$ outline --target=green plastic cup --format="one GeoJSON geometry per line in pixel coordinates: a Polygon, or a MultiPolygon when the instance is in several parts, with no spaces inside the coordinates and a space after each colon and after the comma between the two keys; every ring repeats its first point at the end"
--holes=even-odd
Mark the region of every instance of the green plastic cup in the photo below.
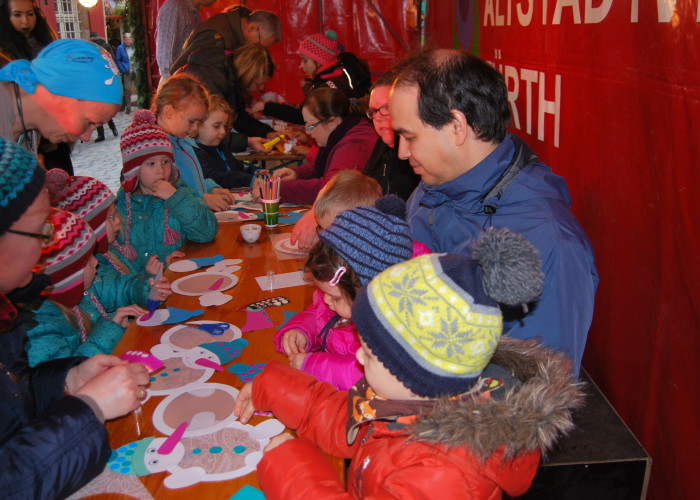
{"type": "Polygon", "coordinates": [[[261,199],[262,207],[263,208],[264,222],[265,226],[270,228],[278,226],[279,206],[280,198],[273,200],[269,200],[261,199]]]}

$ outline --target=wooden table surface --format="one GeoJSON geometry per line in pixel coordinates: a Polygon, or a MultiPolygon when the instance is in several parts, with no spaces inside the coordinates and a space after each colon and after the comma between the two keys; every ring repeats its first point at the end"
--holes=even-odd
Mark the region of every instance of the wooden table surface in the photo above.
{"type": "MultiPolygon", "coordinates": [[[[236,286],[223,292],[233,296],[232,300],[222,306],[206,307],[204,315],[195,317],[190,320],[216,320],[225,321],[241,327],[245,324],[246,314],[244,310],[251,303],[271,297],[283,296],[291,300],[289,305],[271,307],[265,309],[275,326],[283,322],[283,310],[301,311],[310,303],[313,289],[310,285],[263,291],[254,279],[258,276],[265,276],[267,270],[273,270],[276,274],[296,271],[304,265],[305,257],[278,260],[272,245],[271,236],[291,232],[292,226],[268,229],[263,226],[259,240],[251,244],[244,241],[240,232],[241,223],[220,224],[219,232],[214,242],[207,244],[186,243],[184,250],[188,257],[209,257],[220,254],[227,258],[243,258],[240,270],[234,273],[240,278],[236,286]]],[[[144,476],[139,478],[155,499],[227,499],[246,484],[260,488],[255,472],[234,480],[219,482],[203,482],[189,487],[172,490],[165,487],[162,482],[168,474],[164,472],[144,476]]],[[[140,419],[141,437],[137,436],[134,413],[107,423],[111,446],[114,450],[128,443],[150,436],[163,437],[153,426],[152,415],[157,405],[164,397],[153,396],[143,404],[140,419]]],[[[250,332],[244,332],[242,336],[250,342],[236,362],[249,364],[266,360],[286,361],[286,357],[275,351],[273,341],[275,328],[250,332]]],[[[146,351],[159,342],[162,334],[175,324],[150,327],[140,327],[134,323],[128,329],[114,352],[118,356],[130,349],[140,349],[146,351]]],[[[167,301],[164,305],[192,310],[201,308],[197,297],[174,294],[167,301]]],[[[206,382],[227,384],[240,389],[243,384],[237,376],[227,371],[217,372],[206,382]]],[[[344,479],[344,464],[342,460],[329,457],[340,477],[344,479]]],[[[171,281],[190,273],[173,273],[168,270],[165,274],[171,281]]],[[[254,417],[250,423],[256,425],[267,417],[254,417]]]]}
{"type": "Polygon", "coordinates": [[[265,154],[254,153],[245,155],[234,155],[235,158],[242,162],[249,163],[261,163],[262,168],[273,168],[276,166],[286,165],[290,166],[295,163],[301,164],[305,159],[305,155],[281,153],[278,151],[273,151],[273,152],[265,154]],[[269,166],[266,164],[270,162],[269,166]]]}

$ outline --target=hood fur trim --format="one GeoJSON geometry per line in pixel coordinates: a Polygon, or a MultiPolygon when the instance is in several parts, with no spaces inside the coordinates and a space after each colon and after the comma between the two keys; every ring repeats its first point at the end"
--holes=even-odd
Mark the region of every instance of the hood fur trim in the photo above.
{"type": "Polygon", "coordinates": [[[486,460],[498,449],[505,446],[504,456],[507,460],[521,453],[539,449],[543,456],[554,444],[558,438],[569,433],[574,427],[571,416],[573,410],[580,408],[584,404],[583,384],[573,380],[570,374],[571,362],[565,355],[541,346],[537,340],[520,340],[503,337],[491,361],[509,371],[522,382],[520,386],[508,389],[501,400],[492,399],[477,400],[473,397],[467,397],[460,400],[440,400],[432,413],[422,416],[409,429],[414,438],[450,447],[467,446],[482,460],[486,460]]]}

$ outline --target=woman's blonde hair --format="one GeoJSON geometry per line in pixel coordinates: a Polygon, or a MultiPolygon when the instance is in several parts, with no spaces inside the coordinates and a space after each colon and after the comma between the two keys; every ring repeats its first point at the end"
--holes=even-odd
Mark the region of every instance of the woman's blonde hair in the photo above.
{"type": "Polygon", "coordinates": [[[274,64],[267,48],[259,43],[252,43],[242,46],[234,51],[232,57],[233,65],[235,69],[242,89],[246,94],[248,88],[256,81],[266,76],[272,78],[274,71],[274,64]]]}
{"type": "Polygon", "coordinates": [[[211,97],[209,92],[197,78],[187,73],[179,73],[168,78],[158,90],[154,96],[152,101],[151,110],[157,118],[165,107],[169,105],[176,109],[182,109],[186,102],[193,100],[201,101],[208,109],[210,105],[210,101],[211,97]]]}

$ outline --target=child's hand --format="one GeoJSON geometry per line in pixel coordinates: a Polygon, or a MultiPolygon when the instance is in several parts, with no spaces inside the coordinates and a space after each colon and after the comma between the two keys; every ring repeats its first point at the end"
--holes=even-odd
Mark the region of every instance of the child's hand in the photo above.
{"type": "Polygon", "coordinates": [[[149,258],[145,268],[146,273],[152,275],[156,275],[163,270],[163,265],[158,259],[158,255],[153,255],[149,257],[149,258]]]}
{"type": "Polygon", "coordinates": [[[154,196],[164,200],[168,199],[176,192],[176,188],[169,182],[165,180],[156,180],[153,184],[151,188],[154,196]]]}
{"type": "Polygon", "coordinates": [[[297,354],[293,354],[289,355],[288,359],[289,361],[289,365],[293,368],[301,370],[305,359],[309,355],[306,353],[299,353],[297,354]]]}
{"type": "Polygon", "coordinates": [[[229,197],[227,195],[223,194],[206,193],[203,195],[205,201],[207,205],[212,211],[216,212],[223,211],[228,209],[230,205],[229,197]]]}
{"type": "Polygon", "coordinates": [[[308,251],[318,241],[317,228],[318,224],[313,210],[310,210],[302,216],[300,220],[295,225],[290,237],[290,244],[296,244],[299,249],[303,251],[308,251]]]}
{"type": "Polygon", "coordinates": [[[151,287],[155,284],[156,288],[159,292],[158,300],[162,302],[166,300],[172,293],[171,285],[167,277],[162,277],[156,282],[155,278],[151,278],[147,281],[151,287]]]}
{"type": "Polygon", "coordinates": [[[125,328],[129,325],[130,321],[130,317],[140,317],[148,313],[149,311],[135,304],[132,305],[118,308],[110,320],[120,326],[125,328]]]}
{"type": "Polygon", "coordinates": [[[256,410],[252,403],[252,388],[253,382],[248,382],[240,390],[234,406],[234,413],[242,424],[246,424],[253,415],[256,410]]]}
{"type": "Polygon", "coordinates": [[[270,152],[273,148],[266,148],[262,145],[268,141],[268,139],[259,137],[248,137],[248,147],[257,153],[265,154],[270,152]]]}
{"type": "Polygon", "coordinates": [[[213,194],[218,194],[227,196],[229,200],[229,204],[234,204],[236,200],[234,195],[230,190],[222,188],[215,188],[211,190],[213,194]]]}
{"type": "Polygon", "coordinates": [[[286,355],[289,356],[293,354],[304,353],[306,352],[307,338],[303,331],[296,329],[290,329],[283,334],[282,343],[282,347],[286,355]]]}
{"type": "Polygon", "coordinates": [[[264,449],[263,452],[266,453],[287,441],[295,439],[293,436],[287,433],[282,433],[272,438],[271,438],[268,444],[264,449]]]}
{"type": "Polygon", "coordinates": [[[283,180],[293,180],[297,178],[297,174],[295,170],[287,167],[283,167],[275,171],[273,174],[274,177],[279,177],[283,180]]]}
{"type": "Polygon", "coordinates": [[[178,259],[186,257],[186,253],[176,250],[171,253],[167,256],[166,257],[166,264],[169,265],[176,259],[178,259]]]}

